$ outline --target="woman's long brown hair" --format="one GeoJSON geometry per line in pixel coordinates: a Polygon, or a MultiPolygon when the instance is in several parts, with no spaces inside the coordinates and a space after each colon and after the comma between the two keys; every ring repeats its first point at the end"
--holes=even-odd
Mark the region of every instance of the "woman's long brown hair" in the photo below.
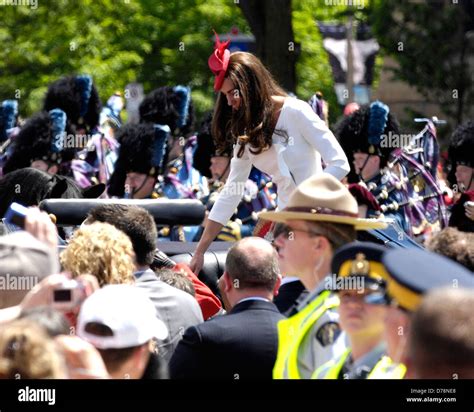
{"type": "MultiPolygon", "coordinates": [[[[219,92],[214,112],[212,126],[212,132],[218,151],[224,152],[235,143],[239,142],[241,146],[237,156],[242,157],[246,143],[251,146],[250,151],[254,154],[258,154],[272,146],[272,136],[275,125],[273,96],[288,96],[285,92],[276,82],[270,73],[258,58],[250,53],[242,52],[236,52],[231,54],[226,76],[232,81],[240,96],[241,102],[239,109],[235,111],[227,104],[226,96],[219,92]]],[[[282,131],[274,131],[278,134],[285,135],[282,131]]]]}

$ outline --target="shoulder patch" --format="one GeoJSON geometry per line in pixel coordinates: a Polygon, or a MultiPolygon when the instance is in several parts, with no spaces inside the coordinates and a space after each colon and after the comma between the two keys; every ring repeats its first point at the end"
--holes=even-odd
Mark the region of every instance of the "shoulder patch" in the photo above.
{"type": "Polygon", "coordinates": [[[316,338],[323,347],[333,344],[339,336],[341,332],[341,329],[339,324],[335,322],[326,322],[319,328],[316,334],[316,338]]]}

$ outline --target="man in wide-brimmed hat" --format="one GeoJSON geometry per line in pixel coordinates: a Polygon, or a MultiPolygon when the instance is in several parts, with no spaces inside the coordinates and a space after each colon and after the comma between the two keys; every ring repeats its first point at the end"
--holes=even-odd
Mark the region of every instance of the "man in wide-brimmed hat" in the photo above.
{"type": "Polygon", "coordinates": [[[279,350],[274,370],[274,378],[294,379],[309,378],[314,370],[332,358],[341,355],[346,345],[338,324],[338,315],[335,310],[339,303],[338,298],[330,293],[331,286],[325,279],[330,272],[332,258],[336,249],[356,239],[356,230],[365,230],[386,227],[384,222],[374,219],[359,218],[357,202],[344,185],[331,175],[325,173],[311,177],[300,184],[290,197],[287,207],[281,211],[261,213],[260,218],[278,222],[274,231],[274,243],[278,253],[281,272],[288,276],[297,277],[310,293],[296,306],[296,314],[279,323],[279,350]]]}

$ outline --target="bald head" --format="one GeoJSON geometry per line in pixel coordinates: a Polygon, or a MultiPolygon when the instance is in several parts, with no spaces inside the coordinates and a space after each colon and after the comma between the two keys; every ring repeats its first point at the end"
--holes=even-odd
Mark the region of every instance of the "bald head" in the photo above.
{"type": "Polygon", "coordinates": [[[261,238],[255,237],[247,237],[235,243],[229,250],[227,255],[225,267],[226,271],[232,280],[238,280],[239,288],[241,289],[253,289],[251,288],[265,289],[269,291],[273,291],[279,274],[277,254],[269,242],[261,238]]]}
{"type": "Polygon", "coordinates": [[[461,378],[474,378],[474,315],[472,311],[474,304],[474,290],[468,289],[443,288],[430,292],[423,300],[420,306],[413,316],[410,340],[410,355],[413,371],[418,378],[444,379],[461,378]]]}

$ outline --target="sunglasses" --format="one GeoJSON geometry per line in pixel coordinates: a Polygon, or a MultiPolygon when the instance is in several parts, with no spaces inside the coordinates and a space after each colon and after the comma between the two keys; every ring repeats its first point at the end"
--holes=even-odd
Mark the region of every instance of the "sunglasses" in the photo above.
{"type": "Polygon", "coordinates": [[[313,236],[325,236],[325,235],[318,233],[314,231],[302,229],[293,228],[283,223],[277,223],[274,228],[273,233],[273,234],[275,240],[278,236],[282,236],[286,239],[294,238],[294,232],[300,232],[307,233],[313,236]]]}
{"type": "Polygon", "coordinates": [[[306,233],[312,237],[320,236],[326,238],[333,248],[336,248],[336,242],[332,238],[331,233],[321,233],[313,230],[309,230],[293,228],[284,223],[277,223],[274,228],[273,233],[273,239],[272,244],[274,245],[276,240],[278,236],[282,236],[288,240],[294,240],[295,236],[295,232],[301,232],[306,233]]]}

